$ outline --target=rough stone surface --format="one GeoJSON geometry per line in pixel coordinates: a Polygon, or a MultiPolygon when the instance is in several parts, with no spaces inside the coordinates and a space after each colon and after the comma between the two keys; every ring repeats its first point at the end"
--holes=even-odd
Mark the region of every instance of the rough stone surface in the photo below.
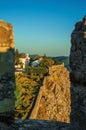
{"type": "Polygon", "coordinates": [[[86,130],[86,15],[81,22],[78,22],[76,23],[74,31],[72,32],[71,39],[71,44],[70,59],[70,63],[71,71],[70,75],[71,83],[71,122],[74,124],[76,121],[77,123],[82,129],[82,130],[86,130]]]}
{"type": "Polygon", "coordinates": [[[14,99],[14,94],[15,84],[14,69],[14,42],[13,29],[12,25],[6,22],[2,21],[0,21],[0,116],[0,120],[2,120],[1,118],[4,117],[4,118],[8,116],[11,116],[12,112],[13,114],[15,100],[14,99]]]}
{"type": "Polygon", "coordinates": [[[71,35],[71,43],[70,58],[70,66],[72,71],[71,71],[70,75],[71,81],[76,82],[74,83],[85,84],[86,86],[86,15],[81,22],[78,22],[75,24],[75,28],[71,35]]]}
{"type": "Polygon", "coordinates": [[[70,120],[71,118],[71,123],[75,124],[74,123],[76,122],[80,127],[81,125],[82,130],[86,130],[86,86],[81,85],[77,84],[77,85],[72,84],[71,87],[71,116],[70,120]]]}
{"type": "Polygon", "coordinates": [[[14,124],[9,125],[2,123],[0,123],[0,130],[76,130],[80,130],[77,126],[77,129],[76,128],[75,126],[71,126],[71,129],[69,124],[59,122],[51,121],[36,120],[29,120],[21,121],[23,120],[18,120],[13,123],[14,124]]]}
{"type": "Polygon", "coordinates": [[[46,120],[57,120],[57,121],[69,123],[70,121],[70,110],[71,112],[70,103],[70,86],[69,73],[65,67],[64,68],[64,64],[60,65],[56,65],[49,68],[49,76],[47,76],[44,78],[43,87],[42,85],[39,93],[38,98],[36,102],[36,106],[34,108],[30,117],[32,119],[37,119],[35,118],[46,120]]]}

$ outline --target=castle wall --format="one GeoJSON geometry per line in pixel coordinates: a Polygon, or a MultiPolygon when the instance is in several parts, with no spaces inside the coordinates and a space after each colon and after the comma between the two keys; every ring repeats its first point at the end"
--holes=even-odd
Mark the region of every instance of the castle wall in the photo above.
{"type": "Polygon", "coordinates": [[[75,123],[79,125],[79,127],[80,125],[82,130],[86,130],[86,16],[85,16],[82,21],[78,22],[75,24],[75,28],[72,33],[71,36],[71,42],[70,59],[70,64],[71,70],[70,74],[71,84],[71,123],[75,123]]]}
{"type": "Polygon", "coordinates": [[[14,93],[15,85],[15,81],[14,70],[15,72],[14,65],[14,40],[13,29],[12,25],[6,22],[2,21],[0,21],[0,119],[1,121],[3,117],[7,117],[11,116],[12,112],[13,114],[14,108],[15,100],[14,93]]]}

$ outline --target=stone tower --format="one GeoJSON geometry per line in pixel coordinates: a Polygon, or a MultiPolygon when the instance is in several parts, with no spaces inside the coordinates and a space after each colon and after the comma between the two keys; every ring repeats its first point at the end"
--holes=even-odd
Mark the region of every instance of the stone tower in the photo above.
{"type": "Polygon", "coordinates": [[[71,86],[71,122],[74,123],[76,122],[81,128],[81,130],[86,130],[86,16],[84,16],[83,20],[79,22],[78,21],[75,25],[75,28],[71,35],[71,42],[70,59],[70,64],[71,70],[70,74],[71,86]]]}
{"type": "Polygon", "coordinates": [[[8,23],[1,20],[0,23],[0,121],[3,121],[5,119],[13,116],[14,106],[15,97],[14,96],[15,83],[14,68],[14,40],[13,29],[12,25],[8,23]]]}

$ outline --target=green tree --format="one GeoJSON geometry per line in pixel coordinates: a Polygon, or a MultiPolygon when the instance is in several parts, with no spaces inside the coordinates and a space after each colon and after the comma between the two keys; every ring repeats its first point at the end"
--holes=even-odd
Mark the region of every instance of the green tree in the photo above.
{"type": "Polygon", "coordinates": [[[15,51],[15,64],[17,65],[19,62],[19,50],[17,48],[15,51]]]}
{"type": "Polygon", "coordinates": [[[40,66],[42,66],[43,68],[43,66],[48,68],[50,66],[54,65],[54,63],[55,61],[49,57],[45,56],[43,56],[43,60],[41,61],[40,66]]]}

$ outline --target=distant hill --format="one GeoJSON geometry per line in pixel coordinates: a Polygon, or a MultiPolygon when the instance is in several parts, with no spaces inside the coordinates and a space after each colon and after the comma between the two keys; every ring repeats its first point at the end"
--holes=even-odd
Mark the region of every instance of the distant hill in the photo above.
{"type": "MultiPolygon", "coordinates": [[[[55,61],[59,61],[59,63],[64,63],[65,67],[67,67],[68,70],[70,70],[69,63],[69,56],[59,56],[55,57],[50,57],[55,61]]],[[[36,54],[30,55],[30,56],[33,60],[34,57],[38,57],[40,55],[36,54]]]]}
{"type": "Polygon", "coordinates": [[[67,67],[68,70],[70,70],[69,63],[69,56],[59,56],[55,57],[52,57],[53,60],[58,61],[61,63],[64,63],[65,67],[67,67]]]}
{"type": "Polygon", "coordinates": [[[40,55],[37,54],[28,55],[31,57],[29,58],[33,58],[40,55]]]}

